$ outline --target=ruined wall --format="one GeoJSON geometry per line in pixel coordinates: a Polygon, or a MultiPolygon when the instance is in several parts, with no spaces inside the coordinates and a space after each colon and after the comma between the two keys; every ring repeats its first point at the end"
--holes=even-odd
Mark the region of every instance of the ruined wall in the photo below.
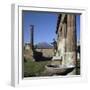
{"type": "Polygon", "coordinates": [[[35,49],[36,51],[41,52],[43,53],[41,54],[45,57],[53,57],[54,53],[54,49],[50,48],[51,49],[35,49]]]}
{"type": "Polygon", "coordinates": [[[24,50],[23,54],[24,52],[24,59],[27,60],[32,60],[33,62],[33,53],[32,49],[28,49],[30,50],[24,50]]]}
{"type": "Polygon", "coordinates": [[[24,56],[24,59],[27,60],[34,60],[33,57],[33,51],[31,47],[31,44],[25,44],[23,52],[24,56]]]}

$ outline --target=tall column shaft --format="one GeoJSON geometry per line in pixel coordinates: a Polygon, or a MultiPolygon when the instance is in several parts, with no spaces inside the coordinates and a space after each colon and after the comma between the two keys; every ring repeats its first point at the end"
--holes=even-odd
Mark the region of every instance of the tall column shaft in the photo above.
{"type": "Polygon", "coordinates": [[[67,15],[67,47],[66,51],[68,52],[69,51],[70,52],[75,51],[76,37],[75,32],[76,34],[75,23],[75,15],[72,14],[70,15],[71,14],[67,15]]]}
{"type": "Polygon", "coordinates": [[[30,25],[30,37],[31,35],[30,40],[31,47],[33,50],[34,46],[34,26],[32,25],[30,25]]]}
{"type": "MultiPolygon", "coordinates": [[[[76,58],[77,60],[76,53],[76,42],[77,44],[76,39],[76,24],[75,15],[73,14],[68,14],[67,17],[67,33],[66,46],[66,50],[67,58],[66,56],[67,64],[76,66],[76,58]]],[[[74,70],[71,74],[75,75],[76,74],[76,70],[74,70]]]]}

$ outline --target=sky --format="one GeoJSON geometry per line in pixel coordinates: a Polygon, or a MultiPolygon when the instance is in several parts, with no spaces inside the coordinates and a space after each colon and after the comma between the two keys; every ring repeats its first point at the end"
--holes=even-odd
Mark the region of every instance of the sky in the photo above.
{"type": "Polygon", "coordinates": [[[77,41],[80,41],[80,15],[77,15],[76,18],[76,29],[77,37],[77,41]]]}
{"type": "MultiPolygon", "coordinates": [[[[30,41],[30,25],[34,25],[34,44],[39,44],[37,43],[44,42],[51,43],[52,42],[55,37],[56,39],[56,32],[55,34],[56,28],[57,23],[58,15],[57,13],[49,12],[39,12],[27,11],[23,11],[23,15],[22,13],[23,17],[23,29],[24,43],[29,43],[30,41]]],[[[78,42],[80,38],[80,15],[77,15],[76,18],[76,22],[77,36],[78,42]]]]}

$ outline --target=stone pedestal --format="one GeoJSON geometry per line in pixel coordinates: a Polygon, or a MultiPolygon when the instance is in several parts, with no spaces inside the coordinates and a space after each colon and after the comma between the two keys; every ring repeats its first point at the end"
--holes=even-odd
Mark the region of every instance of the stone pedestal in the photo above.
{"type": "Polygon", "coordinates": [[[62,65],[62,58],[59,56],[53,56],[52,60],[51,65],[62,65]]]}

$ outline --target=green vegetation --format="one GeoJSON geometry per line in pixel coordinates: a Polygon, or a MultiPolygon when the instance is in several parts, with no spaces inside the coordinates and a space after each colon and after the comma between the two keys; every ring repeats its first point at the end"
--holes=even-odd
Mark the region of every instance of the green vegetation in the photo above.
{"type": "MultiPolygon", "coordinates": [[[[49,74],[45,72],[46,70],[45,69],[45,65],[51,64],[51,61],[37,61],[39,62],[30,60],[25,60],[24,65],[24,77],[29,77],[42,76],[47,76],[49,74]]],[[[77,75],[80,75],[80,60],[78,60],[77,65],[78,66],[77,69],[77,75]]]]}
{"type": "Polygon", "coordinates": [[[35,62],[31,60],[27,60],[27,62],[24,62],[24,77],[29,77],[38,76],[42,76],[45,69],[45,65],[49,64],[51,61],[42,61],[36,62],[35,60],[35,62]]]}

